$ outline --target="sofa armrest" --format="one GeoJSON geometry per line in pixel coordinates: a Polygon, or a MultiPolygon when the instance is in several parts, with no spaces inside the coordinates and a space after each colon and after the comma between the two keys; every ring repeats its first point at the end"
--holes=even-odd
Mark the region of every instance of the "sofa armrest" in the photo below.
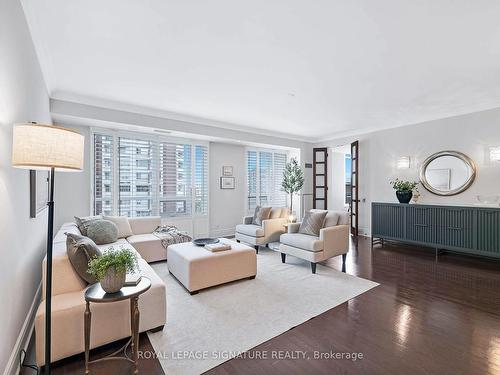
{"type": "Polygon", "coordinates": [[[288,233],[298,233],[300,226],[301,223],[299,222],[297,223],[290,223],[288,226],[288,233]]]}
{"type": "Polygon", "coordinates": [[[253,216],[244,216],[243,219],[243,224],[248,225],[248,224],[252,224],[253,218],[253,216]]]}
{"type": "Polygon", "coordinates": [[[347,253],[349,250],[349,225],[338,225],[334,226],[320,229],[320,240],[324,241],[324,247],[325,259],[347,253]]]}

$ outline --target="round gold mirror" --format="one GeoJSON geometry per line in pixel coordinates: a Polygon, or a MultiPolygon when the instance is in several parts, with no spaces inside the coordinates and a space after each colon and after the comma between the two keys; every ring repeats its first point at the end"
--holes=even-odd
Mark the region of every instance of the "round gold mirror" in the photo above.
{"type": "Polygon", "coordinates": [[[454,151],[443,151],[434,154],[427,158],[423,163],[420,169],[420,180],[423,186],[429,191],[437,195],[446,196],[456,195],[466,190],[474,181],[476,174],[476,167],[474,161],[466,155],[460,152],[454,151]]]}

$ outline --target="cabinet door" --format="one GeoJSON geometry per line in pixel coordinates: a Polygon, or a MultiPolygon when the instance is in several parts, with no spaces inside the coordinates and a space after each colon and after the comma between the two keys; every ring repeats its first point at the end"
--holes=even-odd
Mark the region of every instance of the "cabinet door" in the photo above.
{"type": "Polygon", "coordinates": [[[445,207],[438,210],[436,225],[437,236],[436,234],[437,243],[442,245],[445,247],[451,247],[469,249],[473,249],[473,210],[466,208],[451,208],[445,207]]]}
{"type": "Polygon", "coordinates": [[[477,212],[477,225],[476,229],[477,241],[477,249],[483,253],[488,253],[489,256],[500,257],[500,211],[496,210],[480,209],[477,212]]]}
{"type": "Polygon", "coordinates": [[[372,236],[384,238],[400,239],[404,239],[404,227],[405,215],[403,206],[395,205],[374,204],[372,207],[372,236]]]}
{"type": "Polygon", "coordinates": [[[437,208],[431,207],[420,207],[407,205],[406,238],[409,240],[423,243],[434,244],[436,241],[436,226],[435,228],[436,220],[437,208]]]}

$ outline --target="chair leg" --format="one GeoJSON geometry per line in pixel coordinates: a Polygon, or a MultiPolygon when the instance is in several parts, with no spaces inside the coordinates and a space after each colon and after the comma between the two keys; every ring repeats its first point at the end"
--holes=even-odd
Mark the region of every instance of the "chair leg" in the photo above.
{"type": "Polygon", "coordinates": [[[316,274],[316,263],[311,262],[311,269],[313,274],[316,274]]]}
{"type": "Polygon", "coordinates": [[[281,253],[281,257],[282,263],[285,263],[286,259],[286,254],[285,253],[281,253]]]}
{"type": "Polygon", "coordinates": [[[255,245],[254,247],[256,251],[257,255],[259,252],[259,245],[255,245]]]}
{"type": "Polygon", "coordinates": [[[344,272],[345,274],[346,270],[346,258],[347,254],[342,254],[342,272],[344,272]]]}

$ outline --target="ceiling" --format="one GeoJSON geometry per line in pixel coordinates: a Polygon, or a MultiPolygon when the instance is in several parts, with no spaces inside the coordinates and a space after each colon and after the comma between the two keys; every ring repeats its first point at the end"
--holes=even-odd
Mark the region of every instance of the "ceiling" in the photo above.
{"type": "Polygon", "coordinates": [[[313,141],[421,122],[500,106],[500,2],[495,0],[426,0],[412,1],[390,0],[315,0],[249,0],[145,0],[141,1],[119,0],[22,0],[51,98],[63,100],[122,103],[126,105],[206,119],[254,130],[266,129],[313,141]]]}

